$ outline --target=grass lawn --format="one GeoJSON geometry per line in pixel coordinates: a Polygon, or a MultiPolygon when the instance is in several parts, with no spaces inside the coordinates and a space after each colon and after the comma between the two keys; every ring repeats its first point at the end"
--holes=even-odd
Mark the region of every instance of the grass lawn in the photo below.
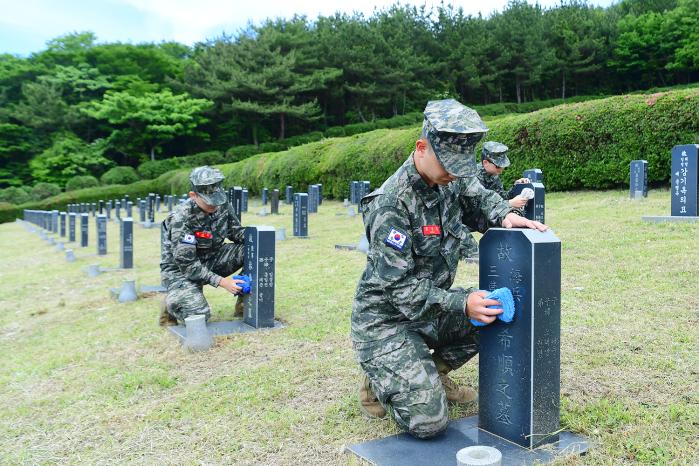
{"type": "MultiPolygon", "coordinates": [[[[288,326],[284,329],[216,339],[216,347],[207,353],[185,354],[173,336],[156,324],[160,297],[154,295],[129,304],[119,304],[109,298],[108,289],[134,277],[138,285],[159,283],[159,229],[146,230],[135,224],[135,269],[88,278],[84,270],[88,264],[117,267],[118,226],[110,222],[108,256],[96,257],[94,220],[90,218],[90,247],[74,247],[79,260],[68,264],[62,254],[17,223],[0,224],[0,355],[0,464],[85,463],[210,464],[233,463],[278,464],[346,464],[354,461],[342,452],[343,445],[386,436],[398,432],[391,420],[365,420],[359,412],[356,393],[360,372],[349,345],[349,320],[354,290],[366,259],[361,253],[335,250],[334,243],[356,243],[362,231],[362,219],[346,217],[340,203],[326,201],[309,220],[310,240],[291,239],[277,243],[276,316],[288,326]]],[[[669,215],[669,190],[655,190],[644,201],[629,201],[627,191],[553,193],[548,196],[546,218],[562,242],[562,427],[589,437],[594,444],[587,457],[569,460],[564,464],[696,463],[699,455],[699,224],[643,224],[641,215],[669,215]]],[[[281,216],[256,217],[259,206],[253,202],[242,223],[281,226],[292,236],[291,206],[281,204],[281,216]]],[[[235,299],[220,289],[205,288],[217,320],[232,316],[235,299]]],[[[462,263],[456,284],[477,284],[477,265],[462,263]]],[[[477,384],[477,359],[453,374],[463,383],[477,384]]],[[[452,408],[451,418],[475,414],[475,409],[452,408]]]]}

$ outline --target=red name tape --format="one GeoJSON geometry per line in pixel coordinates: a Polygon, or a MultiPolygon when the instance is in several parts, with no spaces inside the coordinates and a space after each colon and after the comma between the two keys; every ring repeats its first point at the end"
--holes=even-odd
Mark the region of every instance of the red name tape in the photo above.
{"type": "Polygon", "coordinates": [[[198,231],[194,233],[197,238],[210,239],[212,238],[212,233],[204,231],[198,231]]]}
{"type": "Polygon", "coordinates": [[[422,227],[423,235],[427,236],[434,235],[441,235],[441,227],[438,225],[426,225],[422,227]]]}

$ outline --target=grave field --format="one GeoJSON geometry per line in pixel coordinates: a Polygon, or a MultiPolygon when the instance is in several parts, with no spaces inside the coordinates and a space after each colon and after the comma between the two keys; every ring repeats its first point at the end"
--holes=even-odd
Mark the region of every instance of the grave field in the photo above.
{"type": "MultiPolygon", "coordinates": [[[[90,264],[117,268],[119,261],[118,223],[108,221],[108,255],[97,257],[95,217],[89,219],[89,246],[70,245],[78,260],[68,264],[63,254],[18,223],[0,224],[0,404],[0,464],[110,463],[181,464],[356,464],[355,460],[342,452],[344,445],[398,433],[391,420],[365,420],[358,409],[357,394],[360,373],[349,342],[349,322],[355,286],[367,259],[360,252],[335,250],[334,244],[358,243],[363,227],[360,215],[350,219],[340,202],[324,200],[317,214],[309,214],[309,239],[293,239],[292,206],[280,201],[280,215],[257,216],[261,200],[251,197],[249,211],[243,214],[243,225],[285,226],[287,240],[276,243],[276,316],[287,328],[218,338],[209,353],[185,354],[173,336],[157,324],[160,296],[154,294],[124,305],[110,299],[108,289],[119,286],[124,278],[135,278],[137,286],[159,284],[160,228],[142,229],[134,206],[134,269],[108,272],[90,279],[84,269],[90,264]]],[[[562,242],[561,339],[561,426],[593,441],[588,455],[561,464],[695,463],[699,452],[699,224],[642,222],[641,215],[670,215],[670,191],[652,189],[645,200],[630,200],[628,190],[552,193],[546,195],[546,219],[562,242]]],[[[205,286],[215,321],[232,317],[236,297],[205,286]]],[[[460,263],[456,285],[477,286],[478,264],[460,263]]],[[[477,384],[477,359],[451,374],[464,383],[477,384]]],[[[474,415],[477,409],[451,408],[451,418],[474,415]]]]}

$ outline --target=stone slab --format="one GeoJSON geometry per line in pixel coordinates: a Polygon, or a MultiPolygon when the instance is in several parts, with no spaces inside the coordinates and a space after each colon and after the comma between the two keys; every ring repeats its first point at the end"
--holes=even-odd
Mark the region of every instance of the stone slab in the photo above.
{"type": "Polygon", "coordinates": [[[349,251],[357,250],[358,246],[355,244],[335,244],[335,249],[340,250],[351,250],[349,251]]]}
{"type": "MultiPolygon", "coordinates": [[[[207,323],[207,329],[212,336],[219,336],[240,333],[245,333],[269,329],[277,329],[286,327],[281,322],[274,320],[274,327],[258,328],[246,324],[241,320],[235,320],[233,321],[227,321],[211,322],[207,323]]],[[[169,326],[168,329],[171,332],[182,342],[186,336],[186,327],[183,325],[169,326]]]]}
{"type": "Polygon", "coordinates": [[[642,216],[642,220],[646,222],[656,223],[667,222],[692,223],[699,221],[699,216],[642,216]]]}
{"type": "Polygon", "coordinates": [[[585,454],[589,448],[589,443],[584,437],[570,432],[561,432],[559,441],[534,450],[527,449],[478,428],[478,415],[450,421],[446,431],[435,438],[427,440],[419,440],[406,433],[399,434],[384,438],[346,446],[346,452],[354,454],[373,465],[382,466],[432,466],[456,464],[456,453],[462,448],[478,445],[490,446],[499,450],[502,454],[502,465],[522,465],[545,464],[567,456],[585,454]]]}
{"type": "Polygon", "coordinates": [[[166,293],[167,289],[161,285],[142,285],[139,290],[140,293],[157,292],[162,293],[166,293]]]}

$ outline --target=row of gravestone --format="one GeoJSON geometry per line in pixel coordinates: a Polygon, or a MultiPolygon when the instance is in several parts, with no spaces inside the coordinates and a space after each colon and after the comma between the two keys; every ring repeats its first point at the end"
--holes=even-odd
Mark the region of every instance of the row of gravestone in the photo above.
{"type": "MultiPolygon", "coordinates": [[[[112,211],[114,211],[114,220],[119,221],[122,217],[121,213],[123,208],[126,217],[131,219],[134,203],[129,200],[129,195],[124,195],[123,199],[107,200],[108,201],[100,200],[96,203],[67,204],[66,212],[78,214],[88,213],[95,217],[96,215],[105,214],[108,221],[112,219],[112,211]]],[[[155,222],[155,213],[161,211],[161,195],[154,193],[150,193],[145,199],[137,198],[136,205],[138,206],[141,224],[145,227],[152,227],[155,222]]],[[[186,195],[182,198],[172,195],[165,195],[162,199],[162,203],[166,204],[169,212],[173,210],[175,203],[179,203],[186,199],[186,195]]]]}
{"type": "MultiPolygon", "coordinates": [[[[688,145],[680,145],[673,147],[671,154],[671,217],[699,217],[699,145],[695,144],[688,145]]],[[[636,199],[648,196],[648,162],[644,160],[633,160],[630,165],[630,198],[636,199]]]]}

